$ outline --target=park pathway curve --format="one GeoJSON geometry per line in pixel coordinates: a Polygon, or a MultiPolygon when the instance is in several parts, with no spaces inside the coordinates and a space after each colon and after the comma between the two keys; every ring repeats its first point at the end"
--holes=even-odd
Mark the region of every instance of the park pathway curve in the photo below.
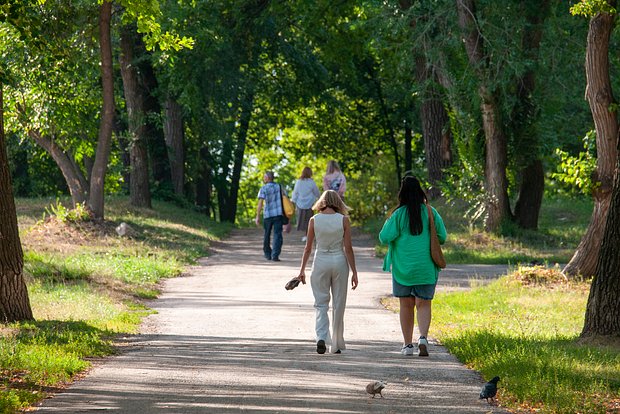
{"type": "MultiPolygon", "coordinates": [[[[309,284],[290,291],[283,289],[286,281],[297,275],[303,246],[297,233],[286,234],[281,263],[263,260],[261,231],[257,229],[234,230],[228,239],[213,246],[213,254],[188,270],[186,275],[166,281],[162,296],[150,304],[158,313],[146,318],[140,334],[128,339],[121,353],[97,364],[84,379],[77,381],[66,390],[44,401],[36,410],[44,412],[79,413],[102,411],[117,413],[399,413],[497,413],[505,411],[477,399],[483,381],[479,374],[464,367],[442,347],[431,341],[429,358],[402,356],[399,352],[402,340],[397,315],[383,309],[378,299],[392,291],[390,275],[381,271],[381,260],[375,258],[371,241],[363,235],[353,237],[360,282],[356,291],[349,291],[345,323],[346,352],[318,355],[315,350],[313,298],[309,284]],[[383,398],[371,399],[365,392],[365,385],[374,379],[388,382],[383,398]]],[[[467,288],[469,278],[491,278],[506,272],[506,266],[450,265],[440,274],[441,289],[467,288]]]]}

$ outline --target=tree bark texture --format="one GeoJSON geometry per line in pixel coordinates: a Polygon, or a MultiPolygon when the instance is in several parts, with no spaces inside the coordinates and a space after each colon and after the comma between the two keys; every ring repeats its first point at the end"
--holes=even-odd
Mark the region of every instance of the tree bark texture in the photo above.
{"type": "Polygon", "coordinates": [[[580,274],[587,277],[594,275],[610,201],[613,182],[613,175],[618,156],[617,146],[619,129],[616,109],[611,109],[615,103],[610,79],[608,51],[610,36],[614,26],[615,15],[604,13],[599,13],[590,20],[587,40],[586,61],[586,76],[587,80],[586,95],[592,114],[596,130],[597,164],[594,180],[598,185],[593,193],[594,207],[589,226],[574,255],[564,269],[564,273],[570,276],[574,276],[580,274]]]}
{"type": "Polygon", "coordinates": [[[143,93],[144,111],[146,115],[145,126],[146,124],[146,139],[150,163],[152,180],[159,185],[163,185],[172,186],[171,179],[171,172],[164,132],[160,119],[162,112],[160,101],[157,95],[159,86],[155,71],[152,64],[152,54],[147,51],[142,39],[137,37],[136,60],[140,61],[139,65],[141,92],[143,93]]]}
{"type": "Polygon", "coordinates": [[[13,195],[4,130],[3,115],[3,86],[0,82],[0,323],[6,323],[33,319],[26,285],[23,276],[23,253],[19,236],[16,211],[13,195]]]}
{"type": "Polygon", "coordinates": [[[59,147],[54,139],[43,135],[39,131],[31,130],[28,133],[30,137],[52,157],[61,171],[69,189],[72,201],[73,208],[87,200],[88,182],[73,157],[63,149],[59,147]]]}
{"type": "Polygon", "coordinates": [[[424,142],[428,177],[431,187],[427,193],[432,200],[442,196],[438,185],[443,179],[443,171],[452,164],[452,137],[449,125],[449,120],[442,97],[435,85],[437,81],[435,74],[428,66],[426,57],[420,54],[416,58],[416,71],[418,83],[426,85],[420,112],[424,142]]]}
{"type": "Polygon", "coordinates": [[[482,120],[485,137],[485,185],[487,194],[485,228],[489,232],[498,231],[503,221],[512,218],[508,196],[506,171],[507,163],[507,139],[500,120],[496,93],[490,90],[488,86],[488,62],[484,54],[483,39],[478,30],[475,13],[475,4],[473,0],[456,0],[459,24],[462,30],[466,50],[470,64],[477,73],[479,84],[478,90],[481,100],[481,106],[482,120]]]}
{"type": "Polygon", "coordinates": [[[200,148],[200,153],[201,167],[198,176],[195,181],[196,189],[196,205],[205,208],[206,215],[210,215],[212,207],[212,186],[211,171],[209,159],[209,149],[206,145],[200,148]]]}
{"type": "Polygon", "coordinates": [[[104,185],[110,153],[114,120],[114,100],[113,67],[111,36],[111,15],[112,3],[108,0],[104,0],[100,8],[99,25],[101,65],[101,75],[103,104],[96,151],[91,176],[89,198],[89,206],[95,218],[104,219],[104,185]]]}
{"type": "Polygon", "coordinates": [[[176,100],[169,96],[165,104],[164,129],[164,133],[171,173],[172,182],[174,193],[179,196],[183,196],[184,192],[184,177],[185,173],[184,166],[185,159],[184,146],[184,129],[182,112],[182,108],[176,100]]]}
{"type": "MultiPolygon", "coordinates": [[[[618,159],[615,174],[615,179],[601,247],[596,266],[596,270],[591,287],[587,305],[584,325],[581,336],[604,335],[620,336],[620,248],[620,191],[620,159],[618,159]]],[[[617,148],[620,152],[620,141],[617,148]]]]}
{"type": "Polygon", "coordinates": [[[515,220],[520,227],[526,229],[537,229],[540,210],[544,192],[544,170],[542,160],[536,159],[521,171],[521,183],[519,195],[515,207],[515,220]]]}
{"type": "Polygon", "coordinates": [[[408,121],[405,126],[404,141],[404,155],[405,171],[405,175],[413,169],[413,158],[412,149],[413,133],[408,121]]]}
{"type": "Polygon", "coordinates": [[[507,161],[507,140],[499,120],[497,102],[494,96],[483,86],[480,92],[482,99],[482,114],[485,137],[485,183],[487,194],[485,226],[486,231],[493,232],[498,230],[504,220],[512,218],[507,190],[508,186],[506,173],[507,161]]]}
{"type": "Polygon", "coordinates": [[[120,42],[121,49],[120,58],[120,68],[128,116],[129,153],[130,157],[130,201],[133,206],[151,208],[151,200],[149,182],[148,156],[146,138],[146,116],[144,108],[143,94],[141,90],[138,71],[134,59],[134,49],[137,33],[133,26],[127,25],[122,27],[120,42]]]}
{"type": "MultiPolygon", "coordinates": [[[[517,90],[517,99],[512,115],[512,128],[514,132],[517,147],[522,149],[518,153],[524,166],[520,172],[520,184],[518,200],[515,206],[515,220],[521,228],[532,229],[537,229],[539,215],[544,193],[544,170],[539,151],[539,140],[535,125],[538,118],[539,112],[533,98],[536,85],[535,69],[531,67],[525,71],[518,81],[517,90]]],[[[539,60],[539,48],[543,33],[543,24],[550,12],[550,0],[522,0],[522,7],[526,22],[521,43],[525,56],[532,64],[539,60]]]]}

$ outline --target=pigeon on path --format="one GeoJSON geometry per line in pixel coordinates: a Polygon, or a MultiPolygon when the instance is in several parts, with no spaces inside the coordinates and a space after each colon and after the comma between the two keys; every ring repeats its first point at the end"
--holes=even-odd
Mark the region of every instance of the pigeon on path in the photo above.
{"type": "Polygon", "coordinates": [[[497,393],[497,384],[500,379],[497,375],[484,385],[480,392],[479,399],[485,399],[489,403],[495,402],[495,397],[497,393]]]}
{"type": "Polygon", "coordinates": [[[375,394],[379,393],[378,394],[383,398],[382,393],[381,393],[387,384],[385,382],[379,381],[369,383],[366,387],[366,389],[367,393],[372,395],[372,398],[375,398],[375,394]]]}

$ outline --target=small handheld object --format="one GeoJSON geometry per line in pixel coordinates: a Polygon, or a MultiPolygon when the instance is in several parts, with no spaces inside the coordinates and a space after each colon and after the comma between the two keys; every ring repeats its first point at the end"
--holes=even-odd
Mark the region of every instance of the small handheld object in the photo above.
{"type": "Polygon", "coordinates": [[[291,290],[295,288],[299,285],[300,281],[299,279],[295,277],[286,283],[285,288],[287,290],[291,290]]]}

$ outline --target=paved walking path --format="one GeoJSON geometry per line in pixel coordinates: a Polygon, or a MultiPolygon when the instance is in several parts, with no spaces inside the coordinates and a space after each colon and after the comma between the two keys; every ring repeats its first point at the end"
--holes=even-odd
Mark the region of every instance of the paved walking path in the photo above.
{"type": "MultiPolygon", "coordinates": [[[[504,412],[477,399],[483,382],[479,374],[464,367],[442,347],[431,341],[429,358],[402,356],[399,351],[402,339],[397,315],[382,309],[378,299],[392,291],[390,275],[381,271],[381,260],[375,258],[371,243],[362,236],[355,236],[354,245],[360,281],[358,289],[349,292],[345,323],[345,338],[348,348],[341,354],[318,355],[315,348],[313,300],[309,284],[288,292],[284,288],[285,282],[297,274],[303,246],[297,233],[286,234],[281,263],[263,260],[261,231],[253,229],[234,230],[229,239],[214,246],[214,254],[188,270],[187,276],[166,280],[164,294],[150,305],[159,312],[146,318],[140,335],[130,338],[123,352],[100,363],[82,380],[76,382],[64,392],[44,401],[37,410],[47,412],[78,413],[106,410],[116,413],[454,413],[504,412]],[[383,398],[371,399],[365,392],[365,385],[374,379],[388,382],[383,398]]],[[[506,272],[506,266],[452,265],[440,274],[441,290],[468,287],[468,277],[489,278],[506,272]]]]}

